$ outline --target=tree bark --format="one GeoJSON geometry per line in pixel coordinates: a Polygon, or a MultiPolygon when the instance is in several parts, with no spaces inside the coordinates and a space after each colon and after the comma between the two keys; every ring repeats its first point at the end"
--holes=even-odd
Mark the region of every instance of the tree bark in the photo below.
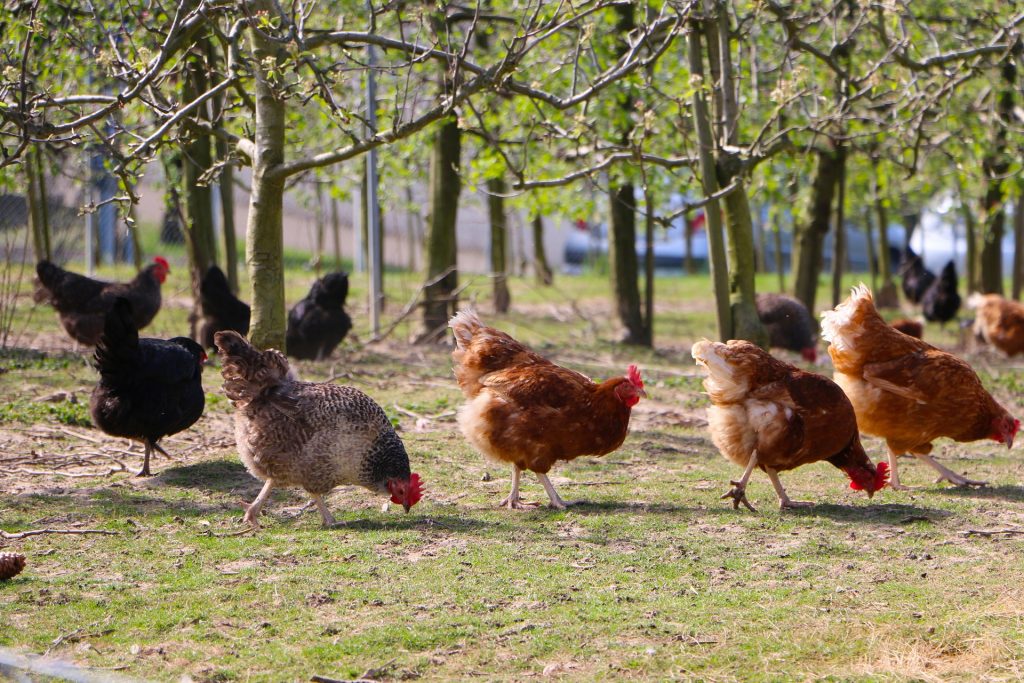
{"type": "Polygon", "coordinates": [[[794,295],[804,303],[810,311],[815,311],[815,298],[822,261],[824,238],[830,228],[833,200],[840,169],[839,159],[836,151],[819,149],[816,153],[816,167],[810,195],[802,219],[797,221],[793,247],[794,275],[795,273],[794,295]]]}
{"type": "Polygon", "coordinates": [[[237,294],[239,289],[238,276],[238,260],[234,210],[234,169],[232,164],[226,161],[228,155],[227,144],[218,137],[216,141],[216,150],[218,159],[226,162],[222,165],[219,181],[220,197],[225,259],[225,274],[232,292],[237,294]]]}
{"type": "Polygon", "coordinates": [[[426,253],[427,268],[426,279],[429,284],[424,291],[425,301],[423,312],[422,329],[417,341],[434,341],[440,337],[454,303],[449,301],[458,284],[456,222],[461,182],[458,172],[461,152],[461,135],[456,120],[450,119],[440,124],[435,137],[430,168],[430,216],[426,253]],[[450,270],[446,275],[438,279],[440,275],[450,270]]]}
{"type": "Polygon", "coordinates": [[[490,259],[491,273],[493,280],[493,290],[494,304],[496,313],[503,314],[508,312],[511,300],[507,280],[508,223],[505,208],[504,196],[507,190],[505,181],[502,177],[487,179],[489,216],[490,222],[490,259]]]}
{"type": "Polygon", "coordinates": [[[1024,195],[1018,195],[1014,211],[1014,236],[1015,242],[1012,280],[1012,299],[1020,300],[1022,288],[1022,281],[1024,281],[1024,200],[1024,195]]]}
{"type": "Polygon", "coordinates": [[[330,198],[331,206],[331,218],[334,254],[334,264],[335,270],[340,271],[342,267],[341,234],[341,228],[338,203],[338,199],[332,194],[330,198]]]}
{"type": "Polygon", "coordinates": [[[38,160],[40,153],[38,145],[32,145],[24,165],[26,180],[26,204],[29,226],[32,237],[34,254],[37,261],[52,258],[47,233],[47,223],[43,206],[45,202],[45,193],[44,184],[41,180],[41,171],[42,167],[38,160]]]}
{"type": "MultiPolygon", "coordinates": [[[[252,188],[247,225],[246,263],[250,278],[252,311],[249,340],[259,348],[276,348],[285,352],[285,315],[283,257],[283,208],[284,178],[273,173],[274,169],[284,162],[285,132],[285,104],[275,93],[266,66],[274,62],[276,47],[257,30],[250,33],[254,53],[252,63],[255,74],[255,157],[252,161],[252,188]]],[[[256,8],[273,12],[272,3],[264,0],[255,4],[256,8]]]]}
{"type": "Polygon", "coordinates": [[[880,308],[895,308],[899,306],[899,299],[896,285],[893,279],[889,240],[887,231],[888,219],[887,212],[879,181],[880,166],[876,160],[873,164],[874,177],[873,184],[873,201],[878,223],[879,243],[879,272],[882,286],[875,293],[875,303],[880,308]]]}
{"type": "Polygon", "coordinates": [[[838,306],[842,298],[842,278],[846,263],[845,203],[846,171],[847,151],[844,145],[839,145],[836,151],[839,165],[835,214],[835,227],[832,264],[832,308],[838,306]]]}
{"type": "Polygon", "coordinates": [[[553,283],[553,273],[548,261],[544,244],[544,229],[543,220],[539,213],[532,219],[532,225],[534,265],[535,276],[540,285],[551,286],[553,283]]]}
{"type": "Polygon", "coordinates": [[[1005,227],[1005,204],[1006,192],[1004,184],[1010,165],[1007,155],[1007,129],[1013,117],[1016,68],[1013,56],[1008,58],[1002,63],[1001,72],[1003,86],[998,95],[995,120],[990,123],[993,131],[990,152],[982,162],[986,183],[986,187],[983,208],[984,223],[983,240],[978,254],[979,262],[980,288],[983,293],[1003,294],[1003,281],[1001,248],[1005,227]]]}
{"type": "Polygon", "coordinates": [[[872,214],[872,208],[868,205],[863,206],[863,216],[865,235],[868,264],[872,292],[876,291],[878,286],[878,278],[879,270],[875,244],[874,231],[872,225],[873,221],[872,214]]]}

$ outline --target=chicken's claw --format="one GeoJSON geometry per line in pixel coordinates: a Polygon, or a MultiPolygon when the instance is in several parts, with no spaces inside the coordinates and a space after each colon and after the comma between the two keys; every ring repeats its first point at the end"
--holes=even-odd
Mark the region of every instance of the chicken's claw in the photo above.
{"type": "Polygon", "coordinates": [[[741,503],[749,510],[753,512],[757,511],[746,498],[745,487],[740,481],[729,481],[734,486],[731,490],[721,496],[720,499],[732,498],[733,502],[733,507],[738,510],[741,503]]]}
{"type": "Polygon", "coordinates": [[[497,507],[506,507],[509,509],[534,509],[538,507],[540,503],[526,502],[517,497],[513,498],[510,496],[502,500],[497,507]]]}
{"type": "Polygon", "coordinates": [[[240,501],[245,513],[241,522],[249,524],[254,529],[260,529],[261,527],[257,518],[259,511],[258,507],[245,501],[240,501]]]}

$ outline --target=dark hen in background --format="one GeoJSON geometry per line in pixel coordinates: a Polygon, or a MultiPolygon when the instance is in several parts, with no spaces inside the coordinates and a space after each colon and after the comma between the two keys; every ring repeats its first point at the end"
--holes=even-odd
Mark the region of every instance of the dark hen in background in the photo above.
{"type": "Polygon", "coordinates": [[[132,281],[125,283],[113,283],[97,280],[65,270],[46,260],[39,261],[36,267],[37,275],[34,301],[49,303],[58,311],[60,322],[68,334],[79,343],[91,346],[96,345],[104,329],[105,316],[111,311],[117,298],[127,298],[132,308],[132,318],[134,327],[139,330],[149,324],[161,307],[161,286],[169,272],[168,262],[158,255],[152,264],[143,269],[132,281]]]}
{"type": "Polygon", "coordinates": [[[961,299],[957,291],[958,281],[957,274],[954,262],[950,261],[945,265],[938,278],[924,294],[921,301],[923,315],[928,321],[937,322],[944,325],[948,321],[954,319],[961,305],[961,299]]]}
{"type": "Polygon", "coordinates": [[[816,348],[817,326],[806,306],[798,299],[784,294],[772,293],[756,294],[756,305],[759,317],[770,336],[770,347],[781,348],[800,353],[805,360],[815,363],[817,354],[816,348]]]}
{"type": "Polygon", "coordinates": [[[330,355],[352,327],[351,317],[343,310],[348,291],[348,274],[343,272],[330,273],[314,283],[308,295],[294,306],[289,313],[286,341],[288,355],[298,359],[309,359],[322,360],[330,355]]]}
{"type": "Polygon", "coordinates": [[[902,290],[907,300],[915,304],[920,303],[926,291],[936,281],[936,276],[924,266],[923,260],[909,246],[904,248],[901,258],[899,272],[902,278],[902,290]]]}
{"type": "Polygon", "coordinates": [[[248,332],[251,313],[250,306],[240,300],[232,293],[226,276],[218,266],[213,265],[205,273],[200,284],[200,300],[202,312],[202,324],[199,331],[198,338],[203,347],[209,349],[214,348],[214,333],[224,330],[233,330],[245,336],[248,332]]]}
{"type": "Polygon", "coordinates": [[[93,420],[100,429],[109,435],[131,438],[142,442],[145,449],[144,463],[137,476],[149,476],[149,458],[153,450],[167,454],[157,443],[162,437],[180,432],[194,424],[204,412],[205,398],[201,382],[201,373],[206,354],[195,341],[181,336],[168,340],[140,338],[133,322],[131,302],[118,297],[106,319],[104,329],[95,350],[95,363],[100,373],[100,379],[91,396],[90,407],[93,420]]]}

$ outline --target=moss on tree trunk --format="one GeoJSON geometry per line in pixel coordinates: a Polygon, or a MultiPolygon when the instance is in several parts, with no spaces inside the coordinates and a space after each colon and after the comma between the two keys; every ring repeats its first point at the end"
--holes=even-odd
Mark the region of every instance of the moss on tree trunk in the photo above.
{"type": "Polygon", "coordinates": [[[458,284],[456,222],[461,183],[458,171],[461,152],[461,135],[456,120],[448,119],[439,125],[435,136],[430,169],[430,217],[427,236],[426,255],[427,265],[426,280],[429,284],[424,291],[425,301],[423,311],[422,328],[417,341],[433,341],[440,337],[453,304],[450,299],[458,284]],[[447,271],[451,271],[442,277],[438,277],[447,271]]]}
{"type": "Polygon", "coordinates": [[[491,275],[493,279],[493,292],[495,311],[502,314],[508,312],[511,300],[507,280],[508,223],[505,208],[504,196],[507,190],[504,178],[489,178],[487,182],[490,226],[490,261],[491,275]]]}

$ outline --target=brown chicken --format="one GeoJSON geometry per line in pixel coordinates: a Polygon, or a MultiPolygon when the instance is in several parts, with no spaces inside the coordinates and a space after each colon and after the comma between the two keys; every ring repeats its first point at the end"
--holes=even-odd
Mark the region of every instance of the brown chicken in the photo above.
{"type": "Polygon", "coordinates": [[[823,337],[830,342],[829,350],[835,369],[834,378],[846,393],[853,405],[861,431],[884,438],[888,444],[893,489],[905,489],[898,479],[897,457],[910,452],[940,472],[939,481],[946,480],[956,485],[985,485],[949,470],[929,456],[934,438],[946,437],[963,442],[989,438],[1011,447],[1020,425],[984,388],[977,375],[967,363],[920,340],[898,332],[885,323],[875,308],[871,292],[864,284],[853,289],[851,296],[834,310],[822,314],[823,337]]]}
{"type": "Polygon", "coordinates": [[[987,294],[973,293],[968,300],[968,307],[975,309],[974,333],[985,341],[1009,356],[1024,352],[1024,305],[1014,301],[1005,299],[997,294],[987,294]]]}
{"type": "Polygon", "coordinates": [[[803,371],[774,357],[748,341],[734,340],[724,343],[703,340],[692,346],[692,356],[707,373],[704,384],[712,403],[707,413],[713,442],[726,458],[745,468],[744,474],[722,498],[732,498],[735,509],[741,504],[754,511],[746,496],[746,487],[754,468],[759,467],[771,480],[783,509],[806,506],[812,503],[791,501],[779,480],[778,472],[825,460],[850,476],[850,488],[866,491],[869,496],[886,485],[888,465],[883,462],[876,467],[868,458],[861,444],[853,409],[850,402],[836,384],[823,376],[803,371]]]}
{"type": "Polygon", "coordinates": [[[626,438],[632,407],[646,394],[637,366],[629,366],[627,376],[616,377],[597,383],[577,372],[558,366],[535,353],[505,333],[485,326],[472,311],[460,311],[448,323],[454,332],[457,347],[453,352],[456,378],[468,401],[459,411],[458,422],[465,437],[488,459],[513,465],[512,491],[500,504],[511,508],[528,507],[520,500],[519,487],[521,472],[527,470],[534,472],[546,490],[552,508],[563,509],[570,504],[562,500],[546,475],[556,462],[588,455],[601,456],[616,450],[626,438]]]}
{"type": "Polygon", "coordinates": [[[132,281],[125,283],[111,283],[97,280],[65,270],[46,260],[39,261],[37,265],[37,277],[34,298],[36,302],[47,302],[58,311],[61,324],[70,336],[78,342],[91,346],[96,345],[104,329],[105,318],[118,298],[125,298],[130,304],[136,330],[142,329],[152,321],[161,306],[161,286],[170,270],[168,263],[163,257],[157,256],[152,264],[143,269],[132,281]]]}

